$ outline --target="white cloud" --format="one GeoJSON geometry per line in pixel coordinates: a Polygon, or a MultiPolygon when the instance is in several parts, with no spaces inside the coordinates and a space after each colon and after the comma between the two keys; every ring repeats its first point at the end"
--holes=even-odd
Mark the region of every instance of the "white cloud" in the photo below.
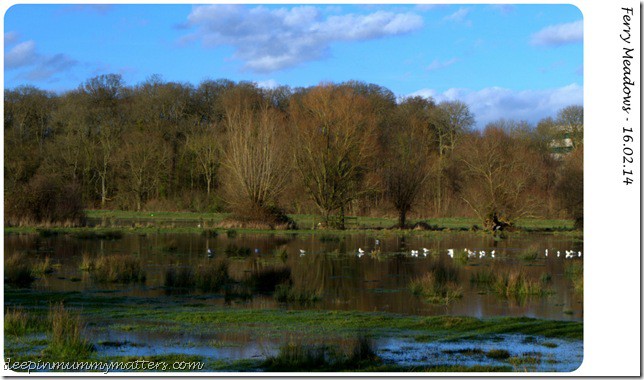
{"type": "Polygon", "coordinates": [[[477,127],[482,128],[489,123],[504,118],[518,121],[524,120],[534,125],[540,120],[549,116],[554,117],[560,109],[570,105],[583,104],[583,87],[574,83],[563,87],[544,90],[532,90],[516,91],[499,87],[489,87],[477,91],[466,89],[453,88],[440,93],[432,89],[422,89],[408,95],[415,96],[432,97],[436,102],[458,100],[465,102],[475,116],[477,127]]]}
{"type": "Polygon", "coordinates": [[[471,9],[465,7],[461,7],[455,12],[445,17],[444,18],[445,21],[455,22],[466,23],[467,25],[471,25],[471,23],[468,19],[467,21],[466,18],[469,13],[471,9]]]}
{"type": "Polygon", "coordinates": [[[457,58],[453,58],[445,61],[440,61],[437,59],[432,62],[426,69],[426,70],[431,71],[437,70],[448,67],[458,62],[460,60],[457,58]]]}
{"type": "Polygon", "coordinates": [[[5,69],[15,69],[21,67],[28,66],[34,64],[38,57],[35,50],[35,43],[32,39],[21,43],[15,46],[5,54],[5,69]]]}
{"type": "MultiPolygon", "coordinates": [[[[77,64],[78,62],[64,54],[47,55],[39,54],[36,48],[36,43],[32,40],[28,40],[17,44],[6,53],[4,59],[5,69],[10,70],[22,70],[18,76],[33,81],[49,79],[56,74],[66,71],[77,64]]],[[[14,43],[17,37],[14,35],[14,43]]],[[[6,41],[7,34],[4,35],[6,41]]]]}
{"type": "Polygon", "coordinates": [[[252,8],[238,5],[209,5],[194,7],[188,18],[187,27],[197,28],[196,32],[182,38],[182,43],[200,39],[205,47],[228,45],[235,47],[234,58],[244,62],[244,68],[259,72],[271,72],[290,67],[306,62],[321,59],[329,54],[330,45],[335,42],[369,40],[408,33],[423,27],[422,17],[412,13],[396,13],[380,11],[364,15],[353,14],[325,16],[316,8],[311,6],[299,6],[291,8],[270,9],[260,6],[252,8]]]}
{"type": "Polygon", "coordinates": [[[12,31],[10,32],[6,32],[4,35],[4,44],[7,45],[13,44],[15,42],[19,39],[19,36],[17,32],[12,31]]]}
{"type": "Polygon", "coordinates": [[[548,26],[533,34],[530,41],[532,45],[539,46],[558,46],[566,44],[577,43],[583,41],[583,21],[579,20],[574,22],[548,26]]]}
{"type": "Polygon", "coordinates": [[[273,79],[268,79],[270,80],[260,81],[256,82],[256,85],[260,88],[269,89],[273,89],[279,87],[280,85],[278,82],[273,79]]]}

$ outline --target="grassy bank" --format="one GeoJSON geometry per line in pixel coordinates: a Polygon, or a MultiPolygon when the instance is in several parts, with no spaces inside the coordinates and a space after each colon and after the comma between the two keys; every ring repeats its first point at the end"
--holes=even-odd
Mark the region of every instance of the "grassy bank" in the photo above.
{"type": "MultiPolygon", "coordinates": [[[[36,227],[13,227],[5,228],[5,233],[71,233],[88,235],[105,232],[110,233],[116,231],[147,233],[162,233],[166,232],[183,233],[202,233],[214,230],[227,231],[216,226],[229,215],[224,213],[157,212],[142,212],[107,210],[88,210],[87,215],[92,227],[69,228],[63,227],[56,227],[44,229],[36,227]]],[[[444,231],[473,231],[480,230],[480,221],[475,218],[435,218],[410,221],[410,226],[422,221],[430,230],[407,230],[391,229],[397,222],[396,218],[350,217],[345,230],[314,229],[323,220],[318,215],[294,214],[289,215],[299,226],[299,230],[281,231],[285,233],[307,234],[314,233],[350,233],[359,230],[367,230],[382,231],[386,233],[423,234],[444,231]]],[[[519,233],[524,232],[549,232],[581,235],[582,232],[574,229],[573,220],[545,219],[524,219],[517,221],[515,231],[519,233]]],[[[272,230],[239,230],[243,231],[262,232],[267,231],[273,233],[277,231],[272,230]]]]}

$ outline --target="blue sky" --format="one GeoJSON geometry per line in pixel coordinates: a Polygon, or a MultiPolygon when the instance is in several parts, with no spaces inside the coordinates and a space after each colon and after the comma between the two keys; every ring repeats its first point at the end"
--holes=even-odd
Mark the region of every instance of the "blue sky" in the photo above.
{"type": "Polygon", "coordinates": [[[127,85],[136,85],[155,73],[165,80],[197,84],[206,79],[250,80],[267,87],[278,85],[309,86],[322,82],[363,81],[387,87],[400,97],[413,95],[430,96],[438,101],[459,99],[469,104],[480,127],[502,117],[536,123],[541,117],[554,116],[561,107],[583,103],[583,16],[576,7],[569,5],[386,5],[153,5],[15,5],[6,12],[4,19],[4,71],[5,89],[26,84],[58,92],[73,89],[87,79],[100,74],[120,73],[127,85]]]}

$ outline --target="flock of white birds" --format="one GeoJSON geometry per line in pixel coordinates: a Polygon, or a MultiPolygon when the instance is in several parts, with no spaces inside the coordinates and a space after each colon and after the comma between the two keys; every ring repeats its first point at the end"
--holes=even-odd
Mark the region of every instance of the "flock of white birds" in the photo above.
{"type": "MultiPolygon", "coordinates": [[[[493,259],[496,258],[496,250],[492,249],[489,253],[484,250],[477,251],[466,248],[463,248],[463,252],[467,254],[467,258],[477,258],[482,259],[488,257],[493,259]]],[[[431,250],[426,248],[422,248],[422,251],[413,249],[409,251],[410,257],[421,257],[419,256],[427,257],[431,252],[431,250]]],[[[566,250],[564,252],[566,259],[578,258],[582,257],[582,251],[566,250]]],[[[358,258],[363,257],[366,253],[366,251],[359,247],[356,253],[358,258]]],[[[453,259],[455,254],[455,250],[452,248],[447,249],[447,255],[453,259]]],[[[380,241],[376,240],[375,248],[370,252],[380,252],[380,241]]],[[[211,249],[207,249],[207,254],[209,258],[213,258],[214,254],[211,249]]],[[[307,252],[303,249],[299,249],[300,257],[305,256],[307,252]]],[[[545,249],[544,254],[544,258],[549,257],[549,250],[545,249]]],[[[558,258],[562,257],[562,252],[558,250],[556,253],[556,257],[558,258]]],[[[259,249],[255,249],[256,254],[259,249]]]]}

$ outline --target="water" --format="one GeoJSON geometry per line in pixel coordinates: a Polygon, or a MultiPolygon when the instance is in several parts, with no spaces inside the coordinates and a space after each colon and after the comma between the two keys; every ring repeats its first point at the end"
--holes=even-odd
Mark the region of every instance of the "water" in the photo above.
{"type": "MultiPolygon", "coordinates": [[[[79,239],[69,235],[43,237],[36,235],[5,235],[5,254],[24,252],[31,258],[42,259],[48,256],[56,266],[56,271],[33,282],[32,288],[53,291],[114,291],[121,295],[165,297],[167,293],[163,286],[165,271],[171,266],[198,266],[207,263],[207,249],[213,250],[215,258],[225,256],[226,248],[232,246],[250,248],[251,256],[230,259],[230,275],[237,280],[243,280],[252,272],[265,267],[290,267],[293,288],[321,294],[320,301],[309,305],[291,305],[287,307],[336,310],[383,311],[413,315],[457,315],[478,317],[505,316],[522,316],[563,320],[583,320],[583,295],[574,290],[572,282],[565,274],[565,268],[574,262],[581,263],[584,258],[564,259],[565,250],[582,251],[582,244],[564,235],[540,234],[517,234],[498,242],[488,235],[458,232],[421,236],[380,235],[380,254],[369,255],[376,246],[376,236],[362,233],[342,235],[242,234],[230,237],[224,234],[208,238],[201,234],[126,234],[119,240],[99,240],[79,239]],[[84,254],[94,256],[117,254],[129,254],[141,257],[147,277],[144,285],[97,284],[79,267],[84,254]],[[501,272],[520,267],[535,282],[546,275],[551,279],[546,284],[551,294],[517,299],[501,297],[469,281],[477,273],[486,271],[501,272]],[[437,265],[452,268],[457,272],[458,284],[463,289],[463,297],[446,304],[431,304],[413,295],[409,289],[411,279],[421,276],[437,265]],[[487,251],[485,258],[471,258],[466,261],[451,259],[446,252],[450,248],[459,253],[465,248],[474,251],[487,251]],[[540,253],[536,260],[521,259],[529,250],[540,253]],[[362,257],[357,256],[358,247],[368,252],[362,257]],[[419,257],[411,257],[410,250],[420,250],[419,257]],[[425,257],[422,248],[427,248],[432,252],[425,257]],[[546,248],[550,253],[547,258],[542,254],[546,248]],[[490,257],[491,250],[495,250],[495,258],[490,257]],[[561,257],[556,257],[556,251],[561,251],[561,257]],[[288,255],[277,255],[284,250],[288,255]]],[[[256,308],[285,307],[276,303],[270,294],[255,294],[250,301],[235,303],[233,307],[256,308]]],[[[202,297],[200,301],[223,304],[223,297],[208,297],[197,290],[184,296],[202,297]]]]}

